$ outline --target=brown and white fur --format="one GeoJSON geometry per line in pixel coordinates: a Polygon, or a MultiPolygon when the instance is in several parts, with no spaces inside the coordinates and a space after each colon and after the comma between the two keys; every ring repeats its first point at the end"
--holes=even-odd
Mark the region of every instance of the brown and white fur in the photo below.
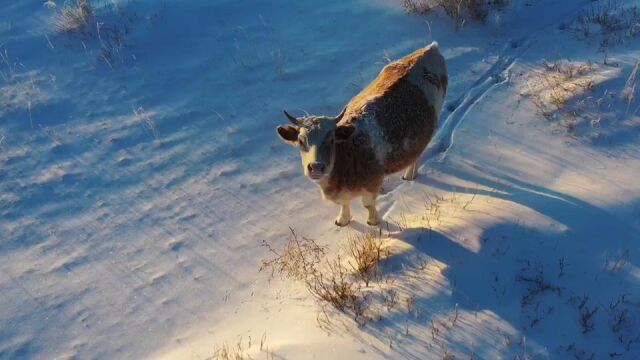
{"type": "Polygon", "coordinates": [[[342,113],[336,117],[312,116],[296,118],[284,112],[293,125],[278,126],[277,132],[284,141],[300,149],[304,174],[320,187],[324,198],[341,205],[341,210],[335,224],[343,227],[350,222],[350,201],[361,195],[363,204],[369,211],[367,223],[373,226],[378,225],[380,220],[376,207],[376,200],[386,175],[405,170],[403,180],[414,180],[417,173],[417,161],[433,136],[447,89],[448,79],[444,57],[439,52],[437,42],[432,44],[384,67],[376,79],[348,103],[342,113]]]}

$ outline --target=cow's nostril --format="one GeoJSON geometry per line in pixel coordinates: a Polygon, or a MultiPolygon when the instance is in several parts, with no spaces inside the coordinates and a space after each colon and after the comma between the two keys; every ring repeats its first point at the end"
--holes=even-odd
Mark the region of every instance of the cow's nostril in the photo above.
{"type": "Polygon", "coordinates": [[[309,172],[317,173],[321,173],[324,172],[325,168],[325,165],[321,163],[312,163],[307,165],[309,172]]]}

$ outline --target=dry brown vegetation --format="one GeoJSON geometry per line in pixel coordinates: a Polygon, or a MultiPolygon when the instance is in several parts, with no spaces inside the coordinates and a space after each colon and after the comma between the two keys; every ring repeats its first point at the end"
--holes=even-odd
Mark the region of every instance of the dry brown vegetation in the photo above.
{"type": "MultiPolygon", "coordinates": [[[[136,14],[126,11],[116,2],[96,8],[89,0],[74,0],[65,3],[60,9],[53,14],[52,23],[54,33],[64,35],[68,40],[79,41],[88,56],[95,46],[98,53],[96,57],[110,67],[114,67],[116,63],[124,63],[129,60],[129,55],[134,58],[133,54],[128,54],[130,49],[126,42],[126,38],[130,31],[130,27],[138,18],[136,14]]],[[[49,46],[53,49],[53,43],[49,40],[49,46]]]]}
{"type": "Polygon", "coordinates": [[[348,242],[348,248],[351,259],[349,263],[354,271],[368,287],[370,281],[377,279],[380,274],[380,263],[389,257],[389,250],[384,245],[382,238],[374,233],[361,233],[351,237],[348,242]]]}
{"type": "Polygon", "coordinates": [[[640,59],[638,59],[635,64],[626,82],[622,92],[622,96],[623,100],[627,103],[627,112],[631,104],[635,100],[637,89],[637,82],[638,76],[640,72],[640,59]]]}
{"type": "Polygon", "coordinates": [[[442,9],[447,15],[453,19],[458,29],[462,28],[467,21],[472,20],[485,22],[490,12],[496,10],[502,9],[508,4],[509,0],[403,0],[403,7],[410,13],[415,13],[423,15],[428,13],[437,8],[442,9]]]}
{"type": "Polygon", "coordinates": [[[433,10],[433,8],[435,5],[432,0],[403,0],[402,4],[406,11],[410,13],[414,13],[423,15],[428,13],[433,10]]]}
{"type": "Polygon", "coordinates": [[[589,9],[580,12],[575,20],[567,29],[572,32],[581,39],[591,39],[595,38],[599,40],[601,50],[605,51],[611,47],[625,43],[627,41],[640,35],[640,9],[636,6],[625,6],[625,2],[618,0],[594,0],[590,5],[589,9]]]}
{"type": "MultiPolygon", "coordinates": [[[[288,240],[280,251],[265,244],[274,257],[263,262],[263,268],[289,279],[301,280],[309,293],[321,305],[317,323],[327,331],[340,331],[340,326],[345,324],[337,317],[338,311],[350,315],[361,329],[378,337],[392,350],[401,351],[404,339],[422,339],[430,351],[445,359],[458,358],[459,354],[451,352],[452,337],[458,335],[474,315],[464,306],[444,314],[429,309],[431,304],[419,288],[425,286],[434,286],[433,290],[444,291],[445,287],[437,288],[437,278],[447,268],[432,258],[423,258],[403,260],[402,243],[388,240],[386,236],[403,239],[397,235],[407,229],[422,228],[427,233],[437,231],[460,211],[477,211],[475,202],[480,189],[463,194],[454,193],[443,196],[425,194],[425,211],[421,214],[398,214],[397,228],[393,233],[387,228],[388,233],[353,233],[348,235],[343,248],[329,250],[313,240],[298,236],[292,229],[288,240]]],[[[557,304],[567,300],[576,307],[575,324],[584,334],[600,332],[602,321],[608,321],[611,331],[627,351],[640,342],[637,324],[637,303],[623,296],[608,305],[588,303],[588,295],[578,299],[562,279],[567,264],[564,257],[557,262],[560,272],[556,277],[555,267],[545,270],[543,262],[525,259],[514,280],[521,291],[521,313],[528,322],[524,326],[532,328],[541,324],[558,309],[557,304]]],[[[577,78],[587,74],[588,70],[580,64],[565,65],[545,63],[544,68],[568,78],[577,78]]],[[[607,262],[606,269],[613,274],[624,268],[629,253],[623,251],[607,262]]],[[[506,348],[527,347],[510,334],[497,329],[506,348]]],[[[581,354],[581,350],[570,345],[566,350],[569,354],[581,354]]],[[[421,239],[407,239],[412,246],[409,251],[413,251],[421,239]]],[[[455,281],[449,289],[459,297],[465,293],[457,293],[455,281]]],[[[491,256],[500,257],[497,249],[491,256]]],[[[472,352],[469,358],[476,358],[472,352]]]]}
{"type": "Polygon", "coordinates": [[[637,81],[640,70],[640,59],[635,64],[626,77],[626,81],[619,91],[608,89],[598,89],[597,84],[619,75],[619,67],[592,63],[577,63],[564,60],[559,60],[552,62],[544,61],[530,70],[526,78],[521,95],[530,100],[536,107],[538,114],[554,125],[559,125],[559,130],[574,138],[585,138],[605,144],[613,135],[623,132],[625,128],[636,127],[637,123],[631,120],[638,109],[632,107],[637,99],[637,81]]]}
{"type": "Polygon", "coordinates": [[[275,359],[275,354],[270,350],[266,343],[266,334],[263,334],[259,346],[254,346],[251,337],[248,337],[246,343],[241,336],[233,346],[223,342],[223,344],[214,348],[214,352],[212,358],[214,360],[255,360],[260,359],[271,360],[275,359]],[[257,358],[250,355],[252,352],[260,354],[262,356],[257,358]]]}
{"type": "Polygon", "coordinates": [[[330,258],[326,252],[326,247],[320,246],[312,239],[298,236],[292,228],[291,233],[288,241],[280,252],[276,250],[266,242],[262,243],[274,257],[263,261],[261,270],[270,270],[272,275],[277,274],[287,279],[302,281],[311,296],[323,305],[328,305],[341,312],[351,314],[356,321],[365,320],[368,307],[367,297],[363,288],[368,287],[371,281],[379,278],[380,273],[379,264],[387,258],[388,252],[385,248],[382,238],[374,233],[367,233],[352,236],[349,240],[348,252],[350,256],[349,260],[345,262],[340,254],[330,258]]]}
{"type": "Polygon", "coordinates": [[[60,33],[77,33],[85,31],[90,22],[93,17],[94,11],[93,7],[88,0],[77,0],[74,2],[69,2],[65,3],[60,11],[55,15],[53,23],[56,31],[60,33]]]}
{"type": "MultiPolygon", "coordinates": [[[[594,86],[596,81],[595,66],[590,63],[574,63],[563,60],[552,62],[543,61],[539,66],[533,68],[527,87],[523,94],[530,99],[544,118],[551,122],[557,122],[565,128],[569,134],[573,134],[576,128],[583,118],[583,109],[599,105],[595,99],[587,104],[587,98],[575,102],[574,106],[567,106],[568,103],[582,95],[587,94],[594,86]]],[[[597,128],[598,121],[594,119],[592,126],[597,128]]]]}
{"type": "Polygon", "coordinates": [[[326,248],[317,244],[315,240],[304,237],[298,237],[294,230],[290,228],[290,238],[281,251],[276,250],[269,244],[263,241],[263,246],[265,246],[274,257],[270,259],[262,261],[261,271],[267,269],[271,270],[272,275],[277,274],[287,279],[300,280],[304,280],[315,272],[320,264],[326,257],[326,248]]]}
{"type": "Polygon", "coordinates": [[[133,113],[137,121],[141,123],[151,135],[156,141],[160,138],[155,121],[151,113],[145,109],[141,106],[135,107],[134,105],[133,109],[133,113]]]}
{"type": "Polygon", "coordinates": [[[322,304],[329,304],[334,308],[344,313],[351,313],[356,321],[363,319],[368,305],[360,283],[354,280],[351,274],[341,261],[340,255],[336,259],[326,259],[326,268],[323,272],[318,271],[313,273],[305,279],[305,284],[310,294],[322,304]]]}
{"type": "Polygon", "coordinates": [[[541,112],[545,117],[549,117],[552,112],[563,108],[566,103],[577,95],[591,89],[594,84],[594,80],[592,76],[593,69],[593,65],[589,63],[578,64],[563,60],[559,60],[552,63],[544,61],[538,68],[534,70],[537,74],[530,83],[532,99],[541,112]]]}

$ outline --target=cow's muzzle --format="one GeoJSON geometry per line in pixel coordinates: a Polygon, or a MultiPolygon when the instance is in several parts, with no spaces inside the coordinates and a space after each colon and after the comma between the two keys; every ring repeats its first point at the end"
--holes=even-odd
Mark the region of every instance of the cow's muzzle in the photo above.
{"type": "Polygon", "coordinates": [[[323,163],[318,162],[314,162],[307,165],[308,176],[312,179],[314,180],[318,180],[322,178],[325,174],[326,169],[326,165],[323,163]]]}

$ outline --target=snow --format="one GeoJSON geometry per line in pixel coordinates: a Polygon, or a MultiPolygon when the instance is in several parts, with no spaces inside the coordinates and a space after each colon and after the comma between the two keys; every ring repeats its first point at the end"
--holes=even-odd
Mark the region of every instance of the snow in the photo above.
{"type": "Polygon", "coordinates": [[[268,1],[93,1],[103,37],[55,34],[51,20],[63,4],[31,0],[0,5],[0,321],[0,358],[209,358],[220,345],[242,342],[254,358],[267,358],[257,347],[262,339],[277,359],[442,359],[446,354],[481,359],[506,358],[640,358],[640,204],[640,163],[638,99],[627,104],[620,95],[640,55],[639,38],[629,38],[602,51],[597,35],[585,39],[566,30],[582,9],[590,9],[591,1],[516,0],[502,12],[491,14],[485,25],[469,21],[460,32],[441,11],[424,16],[406,14],[397,0],[268,1]],[[298,154],[276,137],[275,126],[286,123],[282,108],[294,114],[335,114],[377,74],[384,64],[436,40],[447,60],[450,84],[437,135],[426,152],[416,182],[401,182],[399,175],[389,178],[378,204],[393,255],[384,266],[384,281],[369,290],[396,290],[401,301],[394,310],[376,309],[381,318],[361,326],[348,315],[330,311],[331,327],[319,327],[319,306],[300,283],[259,272],[262,260],[269,257],[262,240],[280,248],[288,239],[290,228],[338,252],[350,235],[368,231],[365,208],[353,202],[353,224],[345,228],[334,227],[337,206],[322,201],[316,185],[303,178],[298,154]],[[587,110],[579,116],[599,119],[599,129],[583,123],[572,132],[559,120],[545,120],[528,95],[543,60],[593,64],[594,88],[569,100],[568,106],[587,110]],[[109,43],[107,28],[123,38],[125,46],[109,43]],[[583,327],[580,313],[598,308],[591,320],[583,327]],[[536,280],[542,280],[550,287],[535,293],[536,280]],[[409,312],[403,304],[410,297],[415,304],[409,312]]]}

